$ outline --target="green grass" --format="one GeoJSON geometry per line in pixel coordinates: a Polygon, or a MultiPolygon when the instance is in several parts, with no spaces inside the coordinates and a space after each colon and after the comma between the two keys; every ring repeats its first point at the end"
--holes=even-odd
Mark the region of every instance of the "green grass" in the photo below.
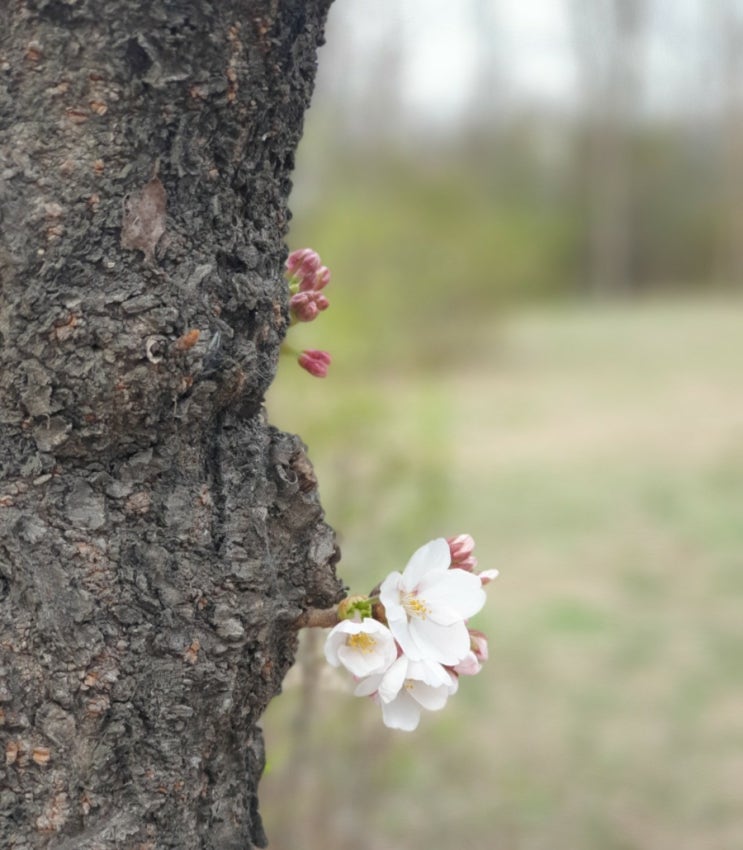
{"type": "Polygon", "coordinates": [[[442,714],[425,716],[419,731],[407,736],[384,730],[373,703],[354,699],[322,664],[301,679],[322,646],[317,637],[265,719],[271,769],[262,786],[263,815],[275,850],[354,848],[521,850],[730,850],[743,846],[743,614],[743,339],[740,303],[700,302],[650,303],[618,308],[576,306],[480,318],[473,328],[454,328],[463,352],[455,361],[401,370],[397,378],[360,357],[343,363],[342,332],[336,339],[331,311],[316,324],[330,335],[337,362],[325,382],[315,381],[286,362],[268,400],[271,419],[307,441],[329,520],[339,531],[343,552],[340,573],[354,591],[365,592],[430,537],[468,531],[476,537],[481,565],[502,570],[476,623],[490,635],[491,658],[481,676],[465,681],[442,714]]]}

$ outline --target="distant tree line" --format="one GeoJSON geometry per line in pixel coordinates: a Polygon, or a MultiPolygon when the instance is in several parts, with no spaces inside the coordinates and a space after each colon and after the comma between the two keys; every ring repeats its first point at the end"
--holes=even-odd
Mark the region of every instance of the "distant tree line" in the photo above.
{"type": "MultiPolygon", "coordinates": [[[[366,87],[357,68],[353,85],[344,78],[343,68],[366,61],[364,52],[349,48],[346,30],[336,20],[336,39],[331,28],[325,71],[332,80],[320,93],[315,110],[327,110],[310,128],[332,122],[333,138],[322,143],[341,150],[350,167],[338,197],[347,205],[348,180],[365,182],[364,172],[375,171],[375,183],[392,170],[399,197],[406,191],[413,197],[432,169],[441,187],[449,180],[470,183],[482,194],[476,211],[491,223],[489,242],[498,255],[480,258],[491,270],[486,285],[497,297],[589,292],[602,296],[622,296],[657,290],[739,287],[743,282],[743,195],[738,189],[743,169],[743,17],[732,0],[699,5],[694,48],[673,34],[663,0],[571,0],[567,4],[578,83],[573,106],[568,109],[513,101],[498,84],[503,80],[498,0],[469,0],[477,65],[472,94],[460,122],[442,132],[406,113],[402,95],[407,33],[397,17],[387,25],[384,51],[368,59],[377,68],[366,87]],[[659,43],[677,54],[679,68],[697,67],[699,84],[690,88],[686,102],[669,96],[669,107],[662,111],[648,107],[651,78],[650,47],[659,43]]],[[[479,269],[472,267],[469,282],[476,290],[484,282],[479,269]]],[[[448,208],[467,219],[471,212],[449,199],[448,208]]],[[[468,192],[461,186],[450,187],[453,197],[468,192]]]]}

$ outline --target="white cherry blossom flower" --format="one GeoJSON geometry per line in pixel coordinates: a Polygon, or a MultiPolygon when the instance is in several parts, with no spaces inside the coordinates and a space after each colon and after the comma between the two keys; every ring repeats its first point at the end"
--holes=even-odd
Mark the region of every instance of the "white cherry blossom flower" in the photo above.
{"type": "Polygon", "coordinates": [[[422,709],[437,711],[444,707],[450,695],[457,690],[457,679],[436,662],[424,661],[412,661],[403,655],[398,658],[384,674],[367,677],[360,682],[355,691],[356,696],[372,696],[380,704],[384,723],[387,727],[412,732],[419,724],[422,709]]]}
{"type": "Polygon", "coordinates": [[[444,665],[453,666],[463,660],[470,650],[470,637],[465,621],[481,609],[486,599],[479,575],[460,569],[450,569],[451,561],[450,547],[446,539],[440,538],[426,544],[415,552],[402,573],[392,572],[382,583],[379,596],[391,631],[406,656],[412,661],[430,660],[444,665]]]}
{"type": "Polygon", "coordinates": [[[344,619],[329,632],[325,645],[325,657],[332,666],[343,666],[353,675],[361,678],[376,674],[381,674],[391,666],[397,657],[398,653],[394,638],[390,630],[378,621],[367,617],[360,622],[344,619]]]}

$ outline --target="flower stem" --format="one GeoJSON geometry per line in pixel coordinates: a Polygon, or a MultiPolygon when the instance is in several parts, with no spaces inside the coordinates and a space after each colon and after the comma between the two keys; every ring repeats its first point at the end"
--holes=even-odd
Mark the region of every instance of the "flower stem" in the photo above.
{"type": "Polygon", "coordinates": [[[299,351],[291,346],[284,342],[280,347],[280,355],[288,355],[293,357],[297,357],[300,353],[299,351]]]}
{"type": "Polygon", "coordinates": [[[329,628],[337,625],[340,621],[336,608],[328,609],[309,609],[294,621],[294,628],[298,630],[304,628],[329,628]]]}

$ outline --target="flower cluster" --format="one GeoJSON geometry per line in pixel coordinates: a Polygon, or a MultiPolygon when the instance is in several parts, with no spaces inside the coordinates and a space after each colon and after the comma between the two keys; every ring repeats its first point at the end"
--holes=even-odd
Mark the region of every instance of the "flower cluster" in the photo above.
{"type": "Polygon", "coordinates": [[[416,551],[402,573],[396,571],[387,576],[375,597],[351,597],[339,606],[340,621],[330,632],[325,643],[325,657],[331,665],[345,667],[356,679],[355,696],[371,696],[381,707],[383,720],[387,727],[410,731],[418,726],[422,709],[440,710],[457,689],[459,676],[477,674],[488,656],[487,639],[483,633],[468,627],[467,620],[483,607],[485,599],[484,585],[497,576],[496,569],[475,573],[474,541],[468,534],[433,540],[416,551]]]}
{"type": "MultiPolygon", "coordinates": [[[[291,324],[313,321],[320,313],[328,308],[330,302],[322,291],[330,281],[330,270],[322,264],[320,256],[309,247],[291,252],[286,263],[286,271],[290,292],[290,299],[289,303],[291,324]]],[[[315,377],[326,377],[331,360],[330,355],[324,351],[310,349],[301,352],[298,356],[299,365],[315,377]]]]}

